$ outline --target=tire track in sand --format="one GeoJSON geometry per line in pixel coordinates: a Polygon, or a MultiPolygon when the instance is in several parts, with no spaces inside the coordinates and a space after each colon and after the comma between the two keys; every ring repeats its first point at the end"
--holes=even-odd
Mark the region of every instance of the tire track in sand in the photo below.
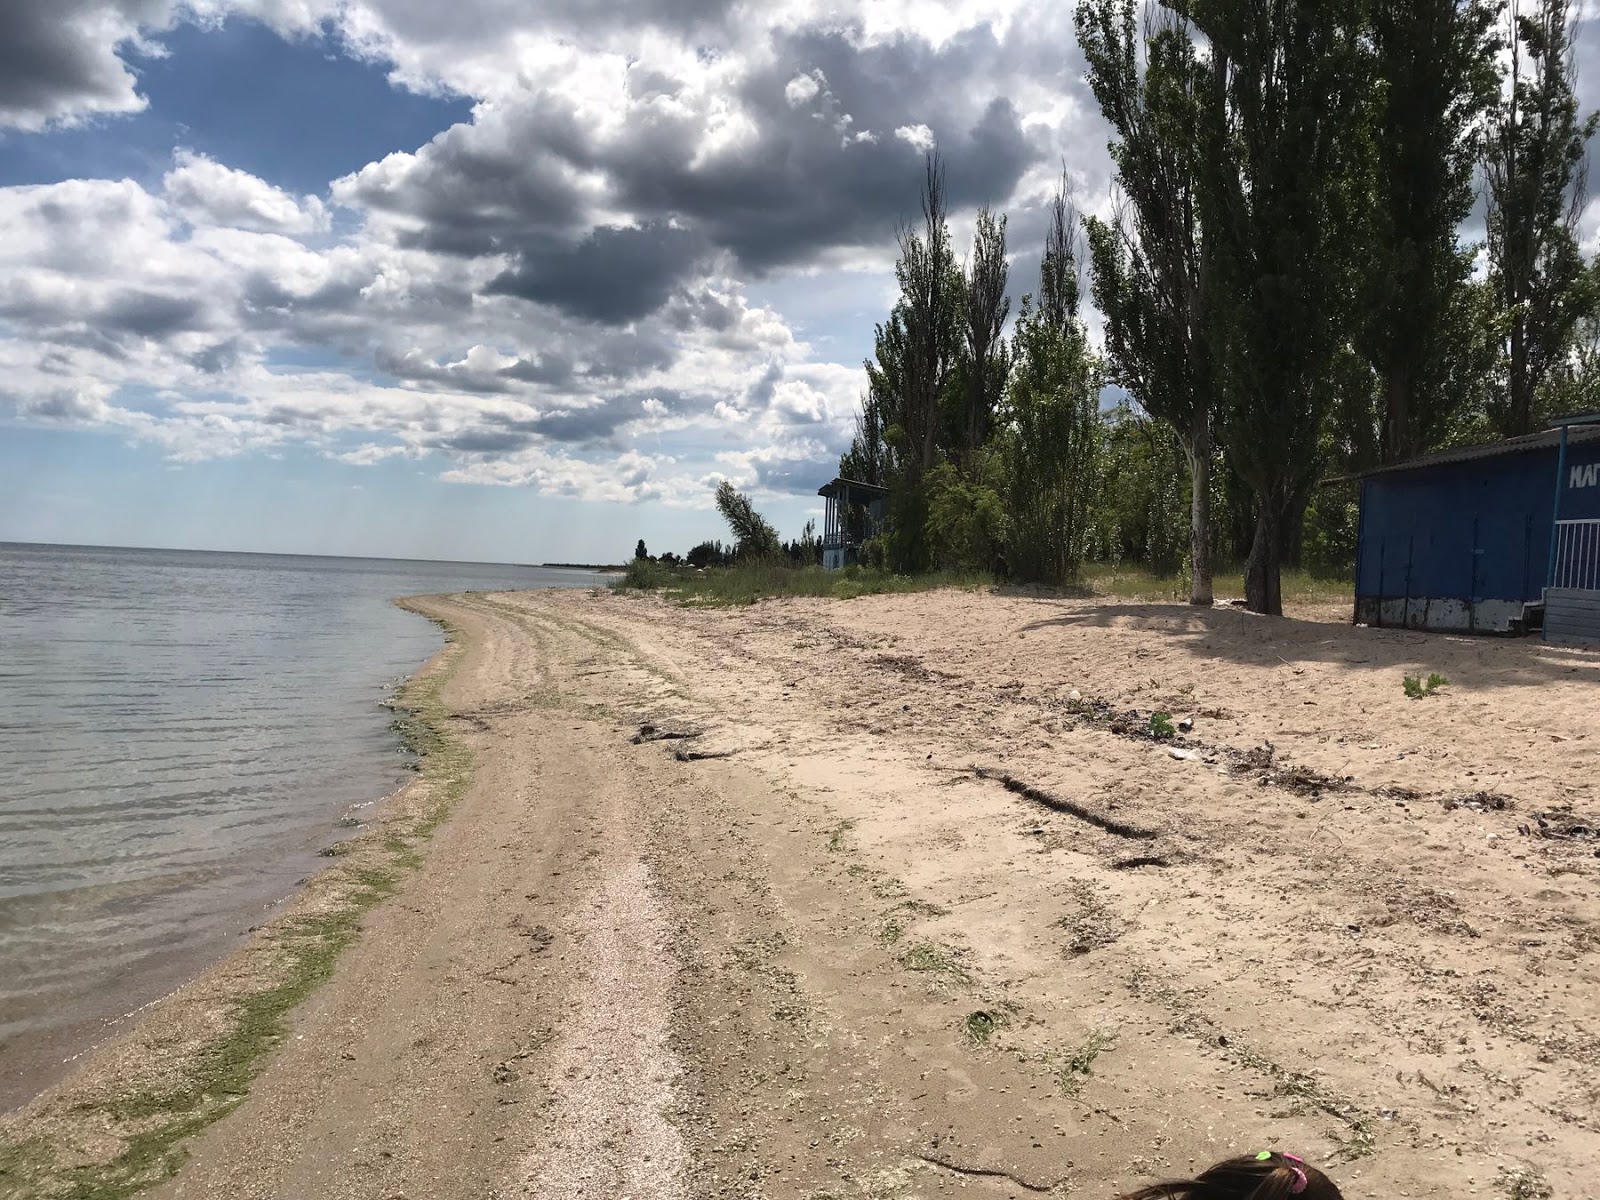
{"type": "Polygon", "coordinates": [[[579,928],[583,944],[577,970],[583,985],[580,1004],[554,1049],[550,1066],[549,1131],[524,1159],[526,1177],[518,1195],[595,1200],[683,1200],[690,1159],[680,1134],[668,1117],[677,1105],[677,1088],[684,1071],[669,1043],[674,968],[664,911],[648,869],[637,857],[624,856],[608,869],[579,928]]]}

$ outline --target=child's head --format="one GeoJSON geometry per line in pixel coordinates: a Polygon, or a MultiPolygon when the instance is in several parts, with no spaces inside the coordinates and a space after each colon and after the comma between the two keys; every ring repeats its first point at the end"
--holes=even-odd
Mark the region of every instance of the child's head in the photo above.
{"type": "Polygon", "coordinates": [[[1162,1183],[1126,1195],[1119,1200],[1284,1200],[1289,1197],[1301,1197],[1305,1200],[1344,1200],[1338,1187],[1324,1174],[1295,1155],[1263,1151],[1218,1163],[1191,1180],[1162,1183]]]}

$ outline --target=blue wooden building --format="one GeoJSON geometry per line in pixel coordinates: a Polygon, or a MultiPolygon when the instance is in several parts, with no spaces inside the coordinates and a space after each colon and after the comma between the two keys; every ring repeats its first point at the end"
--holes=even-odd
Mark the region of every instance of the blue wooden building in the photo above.
{"type": "Polygon", "coordinates": [[[1372,471],[1361,478],[1355,621],[1366,624],[1481,633],[1521,632],[1540,622],[1549,640],[1575,641],[1600,640],[1600,414],[1566,419],[1549,430],[1492,444],[1450,450],[1372,471]]]}

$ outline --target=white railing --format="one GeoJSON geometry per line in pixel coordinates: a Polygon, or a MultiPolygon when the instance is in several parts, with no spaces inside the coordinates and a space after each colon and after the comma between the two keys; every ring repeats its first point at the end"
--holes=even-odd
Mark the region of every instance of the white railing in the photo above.
{"type": "Polygon", "coordinates": [[[1600,590],[1600,519],[1556,521],[1556,547],[1549,587],[1591,590],[1600,590]]]}

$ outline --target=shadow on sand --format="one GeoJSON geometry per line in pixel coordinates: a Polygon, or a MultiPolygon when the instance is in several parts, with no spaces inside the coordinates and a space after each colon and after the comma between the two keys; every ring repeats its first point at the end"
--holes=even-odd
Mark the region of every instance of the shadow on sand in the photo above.
{"type": "Polygon", "coordinates": [[[1234,608],[1197,608],[1179,603],[1120,603],[1061,597],[1021,597],[1052,613],[1022,627],[1025,633],[1055,628],[1130,627],[1150,631],[1198,658],[1258,666],[1328,664],[1401,672],[1437,668],[1456,671],[1477,688],[1558,682],[1600,682],[1600,651],[1545,643],[1535,636],[1515,638],[1369,628],[1290,616],[1268,617],[1234,608]]]}

